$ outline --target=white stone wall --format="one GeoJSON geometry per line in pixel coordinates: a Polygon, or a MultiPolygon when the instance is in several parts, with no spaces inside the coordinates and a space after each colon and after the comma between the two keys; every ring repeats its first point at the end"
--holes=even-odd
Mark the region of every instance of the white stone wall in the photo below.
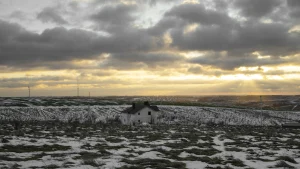
{"type": "Polygon", "coordinates": [[[147,107],[146,107],[142,109],[141,110],[134,114],[129,114],[123,113],[121,114],[121,118],[122,124],[128,125],[132,125],[133,123],[137,124],[142,123],[150,123],[152,119],[152,123],[154,124],[157,123],[157,118],[158,112],[155,111],[147,107]],[[151,115],[148,115],[148,112],[151,112],[151,115]]]}
{"type": "Polygon", "coordinates": [[[125,113],[121,113],[120,119],[122,123],[122,124],[127,125],[129,125],[131,122],[131,116],[133,115],[125,113]]]}

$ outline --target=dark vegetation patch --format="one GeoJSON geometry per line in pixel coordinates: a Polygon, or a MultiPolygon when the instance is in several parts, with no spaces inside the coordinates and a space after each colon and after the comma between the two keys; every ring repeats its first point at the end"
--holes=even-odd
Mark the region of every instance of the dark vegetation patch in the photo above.
{"type": "Polygon", "coordinates": [[[267,162],[275,161],[276,160],[265,159],[260,157],[254,156],[247,156],[247,158],[245,159],[249,160],[253,160],[267,162]]]}
{"type": "Polygon", "coordinates": [[[181,160],[188,161],[199,161],[204,162],[210,164],[225,164],[225,162],[222,158],[218,157],[211,157],[213,158],[205,156],[204,157],[188,156],[189,157],[181,158],[181,160]]]}
{"type": "Polygon", "coordinates": [[[117,137],[109,137],[105,138],[106,141],[114,143],[118,143],[124,141],[124,140],[117,137]]]}
{"type": "Polygon", "coordinates": [[[49,169],[53,169],[60,168],[60,166],[53,164],[49,164],[51,165],[47,165],[42,168],[49,169]]]}
{"type": "Polygon", "coordinates": [[[0,155],[0,161],[28,161],[35,160],[39,160],[43,157],[47,155],[48,154],[42,153],[34,155],[33,155],[30,157],[23,158],[15,157],[11,157],[7,155],[0,155]]]}
{"type": "Polygon", "coordinates": [[[105,164],[99,163],[95,160],[93,159],[84,159],[81,164],[86,165],[92,166],[95,167],[99,167],[104,165],[105,164]]]}
{"type": "Polygon", "coordinates": [[[14,152],[18,153],[35,152],[40,151],[44,152],[57,151],[65,151],[70,149],[72,147],[68,146],[64,146],[56,144],[50,145],[45,144],[41,146],[25,145],[5,145],[1,147],[0,152],[14,152]]]}
{"type": "Polygon", "coordinates": [[[185,151],[189,153],[192,153],[198,155],[202,155],[211,156],[221,152],[222,151],[217,150],[213,148],[203,149],[198,149],[195,148],[191,149],[186,149],[185,151]]]}
{"type": "Polygon", "coordinates": [[[75,159],[90,160],[94,160],[94,159],[102,157],[107,155],[108,154],[104,154],[100,152],[99,153],[97,152],[98,153],[84,151],[82,152],[81,152],[77,155],[80,155],[73,158],[75,159]]]}
{"type": "Polygon", "coordinates": [[[287,156],[280,156],[275,159],[277,160],[281,160],[289,162],[296,164],[297,164],[297,163],[294,158],[287,156]]]}
{"type": "MultiPolygon", "coordinates": [[[[284,161],[279,161],[279,163],[278,161],[274,167],[276,168],[277,167],[281,167],[289,169],[294,169],[296,168],[288,164],[284,161]]],[[[273,167],[272,166],[272,168],[273,168],[273,167]]]]}
{"type": "Polygon", "coordinates": [[[132,160],[124,159],[121,161],[130,165],[128,166],[124,166],[119,169],[123,169],[128,168],[134,166],[132,167],[141,168],[171,168],[184,169],[186,168],[186,164],[181,162],[171,162],[170,160],[162,159],[142,159],[132,160]]]}
{"type": "Polygon", "coordinates": [[[228,151],[238,152],[242,152],[244,150],[236,147],[226,147],[225,150],[228,151]]]}
{"type": "Polygon", "coordinates": [[[232,156],[228,156],[227,155],[226,164],[229,163],[235,166],[240,167],[245,167],[246,166],[243,162],[242,160],[238,159],[236,159],[232,156]]]}
{"type": "Polygon", "coordinates": [[[204,168],[206,169],[234,169],[228,166],[223,167],[219,166],[215,167],[209,165],[204,168]]]}

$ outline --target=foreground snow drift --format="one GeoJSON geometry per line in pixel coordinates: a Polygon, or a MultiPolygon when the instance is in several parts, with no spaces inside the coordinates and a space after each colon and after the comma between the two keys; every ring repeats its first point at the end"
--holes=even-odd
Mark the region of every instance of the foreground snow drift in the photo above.
{"type": "Polygon", "coordinates": [[[22,169],[33,168],[80,168],[91,169],[95,168],[106,169],[151,168],[206,169],[220,168],[223,169],[232,169],[253,168],[257,169],[276,168],[300,168],[300,159],[299,152],[300,148],[299,139],[300,130],[275,127],[237,126],[214,126],[192,125],[167,125],[137,126],[105,125],[98,123],[94,125],[90,124],[79,124],[76,126],[70,123],[54,123],[50,122],[36,123],[24,123],[20,129],[16,131],[11,124],[3,122],[0,126],[0,168],[18,168],[22,169]]]}
{"type": "MultiPolygon", "coordinates": [[[[158,106],[161,111],[159,118],[159,123],[185,123],[189,124],[204,123],[220,123],[232,125],[279,125],[286,122],[299,121],[300,119],[300,112],[276,111],[265,110],[265,111],[246,109],[242,109],[207,107],[183,106],[158,106]]],[[[15,120],[24,121],[47,121],[56,120],[65,122],[78,120],[80,122],[101,122],[105,123],[109,120],[117,119],[122,110],[129,106],[122,106],[82,106],[48,107],[0,107],[0,121],[11,121],[15,120]]]]}

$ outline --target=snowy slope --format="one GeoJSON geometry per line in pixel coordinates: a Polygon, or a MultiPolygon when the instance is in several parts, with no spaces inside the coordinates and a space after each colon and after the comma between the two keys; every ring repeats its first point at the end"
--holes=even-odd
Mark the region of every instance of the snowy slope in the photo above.
{"type": "MultiPolygon", "coordinates": [[[[191,124],[196,123],[206,123],[210,122],[217,123],[222,123],[232,125],[273,125],[279,125],[286,122],[300,121],[300,112],[276,111],[265,110],[239,109],[228,108],[212,107],[181,106],[165,106],[159,106],[161,112],[158,120],[162,123],[187,123],[191,124]]],[[[36,107],[0,107],[0,121],[9,120],[31,121],[35,120],[40,121],[58,120],[66,122],[71,121],[78,120],[81,122],[89,121],[94,122],[105,122],[109,119],[116,119],[122,110],[129,106],[122,106],[75,106],[53,107],[44,107],[40,106],[36,107]]]]}

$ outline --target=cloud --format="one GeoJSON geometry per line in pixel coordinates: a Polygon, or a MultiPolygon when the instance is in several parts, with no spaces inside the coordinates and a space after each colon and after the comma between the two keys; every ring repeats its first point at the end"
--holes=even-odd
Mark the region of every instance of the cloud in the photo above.
{"type": "Polygon", "coordinates": [[[102,7],[99,11],[94,14],[91,15],[90,18],[92,20],[99,26],[104,29],[109,31],[112,29],[125,29],[123,28],[131,25],[131,24],[135,19],[134,13],[137,8],[138,7],[134,5],[118,4],[116,5],[107,5],[102,7]]]}
{"type": "Polygon", "coordinates": [[[300,6],[300,1],[298,0],[285,0],[287,1],[287,5],[292,8],[299,8],[300,6]]]}
{"type": "Polygon", "coordinates": [[[236,0],[234,4],[236,8],[237,8],[240,10],[240,14],[245,17],[249,17],[258,18],[265,16],[273,12],[273,10],[281,4],[281,1],[279,0],[262,0],[264,1],[258,0],[236,0]]]}
{"type": "Polygon", "coordinates": [[[78,10],[79,8],[79,2],[75,1],[70,1],[72,2],[68,3],[68,7],[69,7],[73,10],[78,10]]]}
{"type": "Polygon", "coordinates": [[[274,65],[292,62],[295,60],[290,60],[273,57],[269,58],[259,59],[257,55],[251,54],[246,54],[239,56],[234,55],[234,53],[222,52],[210,52],[206,54],[207,55],[197,57],[190,59],[189,60],[190,63],[198,64],[200,65],[211,66],[225,70],[233,70],[242,66],[251,67],[266,65],[274,65]]]}
{"type": "MultiPolygon", "coordinates": [[[[78,1],[67,4],[66,9],[50,7],[43,8],[37,17],[44,22],[50,22],[69,27],[78,27],[72,29],[61,27],[48,28],[38,33],[32,32],[17,24],[13,24],[5,21],[0,21],[0,66],[24,68],[32,68],[41,67],[55,70],[60,69],[89,69],[87,65],[74,65],[72,61],[86,60],[103,61],[101,54],[111,54],[99,67],[122,69],[151,69],[157,67],[163,69],[167,67],[182,65],[186,64],[186,59],[181,57],[179,53],[174,55],[174,51],[180,52],[197,51],[206,53],[205,56],[187,60],[190,63],[216,67],[228,70],[232,70],[240,66],[258,66],[288,63],[299,64],[298,60],[282,58],[299,53],[300,34],[296,32],[290,33],[289,31],[295,24],[288,14],[296,10],[298,1],[289,1],[285,3],[277,0],[253,1],[253,4],[246,0],[232,2],[223,0],[218,2],[204,1],[199,4],[179,3],[169,9],[155,25],[149,28],[139,28],[134,25],[143,17],[143,9],[147,9],[140,5],[143,1],[135,1],[129,5],[117,0],[112,1],[86,2],[78,1]],[[98,28],[87,32],[87,27],[78,24],[68,25],[62,14],[64,10],[68,19],[77,20],[69,17],[68,9],[78,9],[83,10],[90,9],[81,13],[79,17],[85,18],[84,22],[98,28]],[[270,59],[258,59],[252,52],[258,52],[262,55],[270,55],[270,59]],[[284,19],[275,20],[279,10],[284,15],[284,19]],[[165,35],[170,35],[170,40],[166,46],[164,39],[165,35]],[[197,25],[192,31],[185,31],[188,26],[197,25]],[[226,53],[226,56],[221,55],[222,51],[226,53]],[[97,4],[92,9],[91,4],[97,4]],[[240,12],[233,15],[236,10],[240,12]]],[[[146,1],[153,5],[158,6],[164,3],[171,3],[171,1],[165,0],[163,1],[146,1]]],[[[196,66],[189,69],[190,73],[200,72],[196,66]]]]}
{"type": "MultiPolygon", "coordinates": [[[[288,47],[297,47],[300,40],[299,34],[289,34],[290,25],[279,23],[264,23],[257,21],[250,21],[241,23],[238,21],[217,11],[204,10],[200,5],[193,5],[189,4],[175,7],[168,12],[166,16],[172,15],[182,18],[172,25],[178,25],[185,22],[186,27],[191,22],[195,22],[201,24],[196,29],[188,34],[184,33],[185,26],[169,28],[172,39],[172,46],[184,50],[215,50],[219,51],[226,50],[228,51],[233,50],[239,50],[243,49],[248,50],[272,50],[279,47],[284,50],[288,47]]],[[[166,28],[160,26],[161,22],[160,22],[154,27],[159,27],[160,30],[166,28]]],[[[278,53],[278,55],[285,54],[283,53],[278,53]]],[[[167,17],[161,20],[164,21],[167,17]]],[[[298,52],[297,49],[293,52],[298,52]]]]}
{"type": "Polygon", "coordinates": [[[139,51],[148,51],[157,48],[154,39],[144,31],[135,29],[129,30],[125,33],[120,33],[107,37],[92,32],[79,29],[71,29],[69,30],[62,27],[58,27],[44,30],[41,34],[33,33],[28,31],[17,24],[8,23],[4,21],[0,21],[0,58],[1,56],[0,65],[5,66],[28,67],[38,66],[40,67],[52,65],[56,64],[52,62],[58,62],[89,59],[97,59],[102,53],[120,53],[125,52],[127,53],[139,51]]]}
{"type": "Polygon", "coordinates": [[[203,71],[202,67],[198,66],[194,66],[192,67],[191,67],[187,70],[189,73],[198,74],[203,73],[203,71]]]}
{"type": "Polygon", "coordinates": [[[17,88],[26,87],[30,85],[31,87],[35,87],[40,84],[55,83],[59,83],[62,81],[70,80],[70,78],[66,76],[56,76],[40,75],[42,76],[34,77],[27,77],[9,78],[4,78],[0,79],[0,88],[17,88]]]}
{"type": "Polygon", "coordinates": [[[162,68],[171,67],[179,63],[180,62],[184,61],[184,57],[178,54],[167,52],[152,52],[148,53],[140,52],[135,52],[133,53],[123,53],[113,54],[104,61],[100,66],[100,67],[105,68],[105,67],[112,68],[120,70],[125,69],[135,69],[162,68]]]}
{"type": "Polygon", "coordinates": [[[289,8],[289,13],[290,17],[295,18],[298,22],[299,23],[299,21],[298,21],[300,16],[300,2],[297,0],[287,0],[287,5],[289,8]]]}
{"type": "Polygon", "coordinates": [[[41,20],[43,22],[48,23],[46,22],[55,23],[61,25],[68,24],[68,23],[63,17],[59,15],[59,10],[57,8],[53,7],[47,7],[42,10],[42,11],[37,14],[37,19],[41,20]]]}
{"type": "Polygon", "coordinates": [[[20,26],[16,24],[9,23],[4,21],[0,21],[0,41],[2,45],[0,47],[0,56],[1,58],[0,65],[23,65],[35,63],[43,64],[43,61],[55,61],[72,60],[78,58],[90,58],[100,53],[96,46],[97,42],[103,40],[95,34],[91,32],[75,29],[68,30],[64,28],[55,28],[46,30],[40,34],[33,33],[26,30],[20,26]]]}
{"type": "Polygon", "coordinates": [[[170,29],[173,28],[174,28],[181,25],[181,27],[185,25],[181,23],[178,24],[178,19],[175,17],[164,17],[164,18],[160,20],[157,24],[152,27],[151,26],[148,30],[149,34],[156,36],[160,36],[170,29]]]}
{"type": "MultiPolygon", "coordinates": [[[[148,30],[151,34],[160,36],[169,31],[172,41],[170,46],[178,50],[187,51],[201,51],[211,53],[221,53],[226,51],[227,55],[223,57],[209,54],[205,57],[196,58],[192,62],[200,63],[229,70],[242,66],[251,66],[272,65],[288,63],[297,64],[300,62],[293,59],[280,59],[278,58],[297,54],[300,50],[300,36],[299,32],[288,32],[296,24],[289,18],[272,22],[263,22],[257,19],[253,19],[241,21],[234,17],[230,16],[222,10],[216,10],[208,8],[204,8],[201,4],[183,4],[174,7],[169,11],[165,15],[157,24],[148,30]],[[270,59],[258,59],[251,54],[258,51],[261,55],[271,55],[270,59]],[[192,31],[186,33],[185,29],[192,23],[196,23],[199,25],[192,31]]],[[[279,5],[277,1],[262,2],[262,6],[266,7],[269,11],[266,13],[258,15],[252,15],[250,11],[244,13],[249,17],[262,17],[273,11],[279,5]]],[[[280,12],[288,12],[280,8],[280,12]]],[[[244,1],[238,5],[244,5],[244,1]]],[[[243,6],[239,6],[241,9],[243,6]]]]}
{"type": "Polygon", "coordinates": [[[23,20],[27,18],[26,13],[22,11],[18,10],[17,10],[13,12],[12,12],[9,17],[11,18],[20,19],[18,20],[23,20]]]}
{"type": "Polygon", "coordinates": [[[167,16],[176,16],[176,17],[184,20],[189,22],[190,23],[199,23],[205,25],[227,25],[234,24],[234,21],[225,13],[218,11],[207,9],[201,4],[183,4],[174,7],[164,15],[167,16]]]}

